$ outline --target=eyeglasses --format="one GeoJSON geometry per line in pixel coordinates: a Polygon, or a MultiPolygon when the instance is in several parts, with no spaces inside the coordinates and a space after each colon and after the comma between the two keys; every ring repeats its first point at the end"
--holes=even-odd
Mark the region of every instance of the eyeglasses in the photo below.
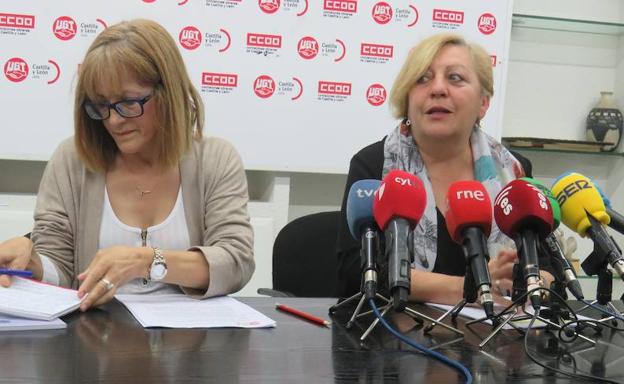
{"type": "Polygon", "coordinates": [[[107,120],[110,116],[110,110],[114,108],[119,115],[125,118],[135,118],[143,115],[144,111],[144,104],[148,102],[154,94],[151,93],[143,98],[133,99],[126,99],[113,103],[93,103],[87,100],[84,104],[84,109],[89,117],[94,120],[107,120]]]}

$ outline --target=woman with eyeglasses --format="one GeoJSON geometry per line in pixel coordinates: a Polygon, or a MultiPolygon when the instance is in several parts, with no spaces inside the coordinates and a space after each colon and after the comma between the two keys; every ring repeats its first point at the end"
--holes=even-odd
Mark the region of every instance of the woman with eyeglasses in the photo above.
{"type": "MultiPolygon", "coordinates": [[[[189,79],[183,60],[173,39],[162,26],[150,20],[135,20],[110,26],[95,39],[80,66],[74,107],[75,135],[61,144],[46,167],[39,189],[31,238],[15,238],[0,244],[0,264],[11,268],[32,270],[35,279],[67,287],[79,287],[78,296],[89,296],[81,303],[81,310],[107,302],[117,293],[161,293],[180,292],[205,297],[227,294],[237,291],[247,283],[255,268],[252,249],[253,235],[247,210],[248,194],[245,173],[239,156],[233,147],[224,140],[202,137],[204,111],[200,96],[189,79]]],[[[10,285],[9,276],[0,276],[0,285],[10,285]]]]}

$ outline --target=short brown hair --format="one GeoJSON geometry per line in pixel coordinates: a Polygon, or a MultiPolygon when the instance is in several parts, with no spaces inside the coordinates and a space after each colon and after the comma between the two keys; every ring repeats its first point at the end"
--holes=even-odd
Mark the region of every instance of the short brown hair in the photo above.
{"type": "Polygon", "coordinates": [[[139,82],[155,86],[152,102],[156,103],[157,122],[156,133],[156,141],[161,165],[172,166],[178,163],[191,144],[193,139],[201,140],[204,120],[204,111],[201,97],[191,82],[181,55],[173,39],[164,27],[153,21],[141,19],[117,23],[109,27],[99,34],[89,48],[79,69],[74,108],[75,144],[79,155],[90,171],[105,171],[112,163],[119,150],[113,139],[103,125],[102,121],[92,120],[84,111],[84,102],[96,99],[96,89],[103,84],[109,84],[115,87],[122,87],[120,73],[132,73],[139,82]]]}
{"type": "Polygon", "coordinates": [[[390,103],[394,117],[402,119],[407,117],[408,101],[408,96],[410,91],[418,79],[426,73],[435,57],[442,48],[447,45],[454,45],[466,47],[469,51],[481,88],[483,94],[491,98],[493,95],[493,76],[490,56],[485,49],[478,45],[473,43],[468,43],[461,35],[452,33],[441,33],[429,37],[410,50],[408,56],[394,82],[390,95],[390,103]]]}

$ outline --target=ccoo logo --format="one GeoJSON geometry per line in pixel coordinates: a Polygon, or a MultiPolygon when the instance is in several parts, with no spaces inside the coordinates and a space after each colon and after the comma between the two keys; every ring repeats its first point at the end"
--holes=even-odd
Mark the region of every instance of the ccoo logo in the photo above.
{"type": "Polygon", "coordinates": [[[319,50],[319,46],[317,40],[310,36],[306,36],[299,40],[298,45],[298,52],[301,57],[307,60],[312,59],[317,55],[319,50]]]}
{"type": "Polygon", "coordinates": [[[280,5],[280,0],[258,0],[258,4],[261,10],[266,13],[268,14],[272,14],[276,12],[279,9],[280,5]]]}
{"type": "Polygon", "coordinates": [[[273,79],[269,76],[265,75],[262,75],[255,79],[254,84],[254,91],[257,96],[261,98],[268,98],[272,96],[275,90],[275,83],[273,79]]]}
{"type": "Polygon", "coordinates": [[[181,46],[189,50],[193,50],[199,47],[202,41],[201,32],[196,27],[192,26],[186,26],[180,31],[179,36],[179,41],[181,46]]]}
{"type": "Polygon", "coordinates": [[[29,70],[28,64],[22,59],[15,57],[17,58],[12,58],[7,61],[4,66],[4,73],[7,79],[13,82],[20,82],[24,80],[28,76],[29,70]]]}
{"type": "Polygon", "coordinates": [[[377,84],[373,84],[367,89],[366,96],[368,103],[374,106],[379,106],[383,104],[386,100],[386,89],[381,84],[375,83],[377,84]]]}
{"type": "Polygon", "coordinates": [[[392,7],[388,3],[384,2],[379,2],[373,6],[372,12],[372,16],[375,21],[379,24],[386,24],[391,21],[393,14],[392,7]]]}
{"type": "Polygon", "coordinates": [[[486,35],[492,34],[496,30],[497,24],[496,19],[494,15],[490,13],[484,13],[479,17],[478,22],[478,28],[480,32],[486,35]]]}
{"type": "Polygon", "coordinates": [[[7,27],[27,29],[34,29],[35,25],[35,16],[33,15],[16,14],[0,13],[0,27],[7,27]]]}
{"type": "Polygon", "coordinates": [[[77,25],[75,21],[71,18],[67,16],[61,16],[54,21],[53,26],[53,32],[56,37],[61,40],[66,41],[72,39],[76,35],[77,29],[77,25]]]}

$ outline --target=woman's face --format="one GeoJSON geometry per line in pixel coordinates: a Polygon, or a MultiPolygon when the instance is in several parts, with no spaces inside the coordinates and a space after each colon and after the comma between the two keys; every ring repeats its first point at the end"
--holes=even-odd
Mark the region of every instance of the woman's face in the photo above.
{"type": "MultiPolygon", "coordinates": [[[[154,152],[155,148],[154,144],[156,136],[156,113],[155,102],[153,97],[143,104],[143,115],[136,117],[123,117],[112,107],[110,111],[110,117],[102,122],[104,126],[118,146],[120,152],[125,155],[130,155],[139,154],[148,155],[154,152]]],[[[152,85],[144,84],[140,83],[134,76],[128,75],[124,75],[121,79],[121,86],[117,89],[105,84],[97,89],[97,100],[92,101],[96,103],[115,103],[124,100],[137,99],[141,99],[153,93],[154,89],[152,85]]]]}
{"type": "Polygon", "coordinates": [[[483,118],[489,106],[489,97],[482,94],[481,87],[477,76],[467,47],[452,45],[447,45],[442,48],[435,57],[426,73],[418,80],[408,94],[408,117],[412,123],[412,135],[418,143],[420,138],[427,139],[444,139],[469,137],[472,129],[478,119],[483,118]]]}

